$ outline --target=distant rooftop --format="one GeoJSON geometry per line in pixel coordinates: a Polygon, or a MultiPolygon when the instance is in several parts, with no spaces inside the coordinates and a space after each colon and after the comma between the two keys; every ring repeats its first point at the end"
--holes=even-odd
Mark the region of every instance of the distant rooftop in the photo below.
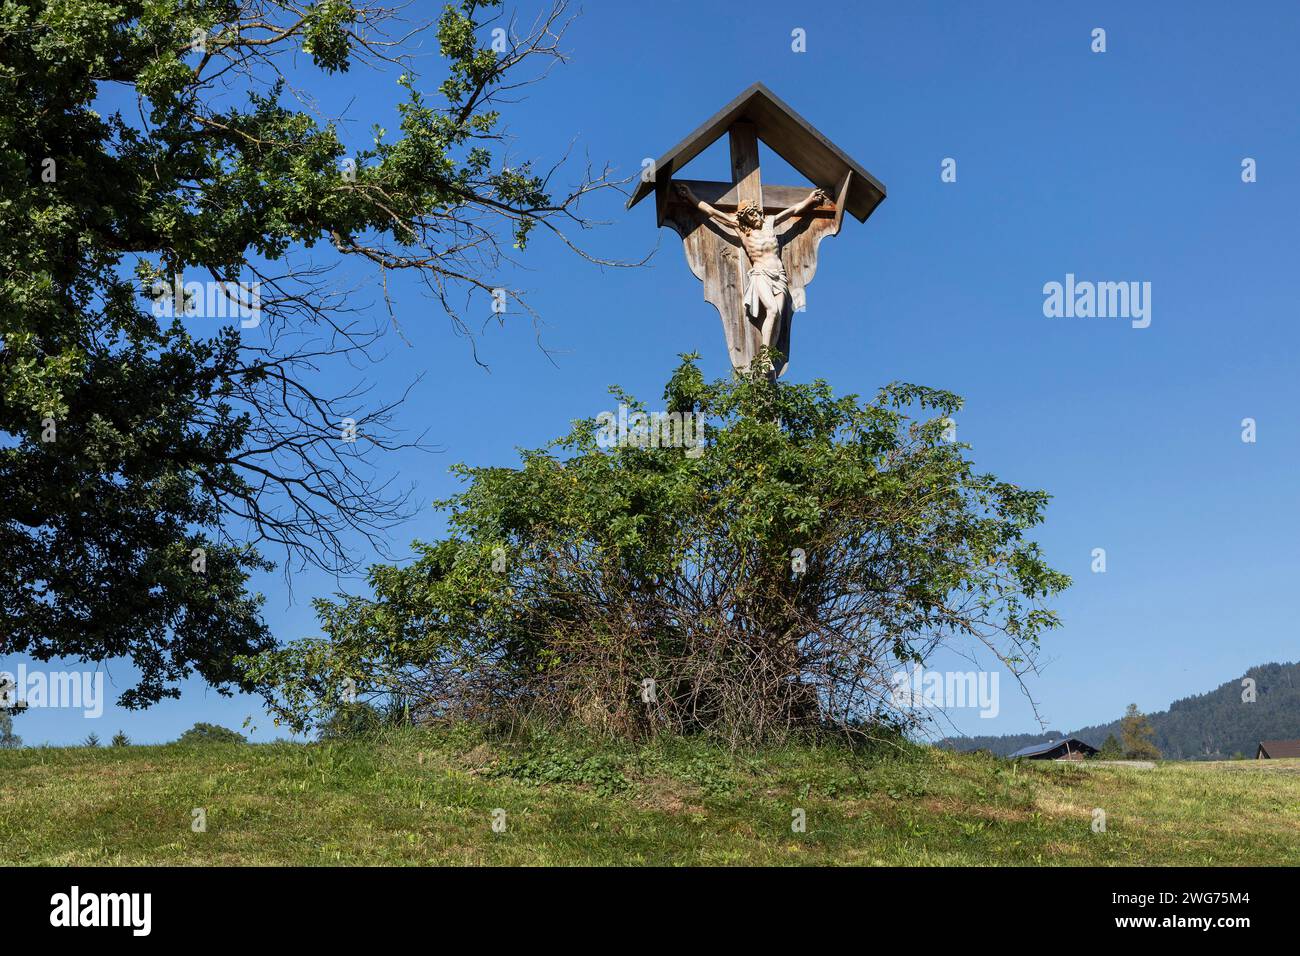
{"type": "Polygon", "coordinates": [[[1071,744],[1070,751],[1095,751],[1095,748],[1076,738],[1069,737],[1027,746],[1008,755],[1010,758],[1035,756],[1052,750],[1066,744],[1071,744]]]}
{"type": "Polygon", "coordinates": [[[1267,757],[1275,759],[1294,757],[1300,757],[1300,739],[1292,740],[1265,740],[1260,742],[1259,748],[1267,757]]]}

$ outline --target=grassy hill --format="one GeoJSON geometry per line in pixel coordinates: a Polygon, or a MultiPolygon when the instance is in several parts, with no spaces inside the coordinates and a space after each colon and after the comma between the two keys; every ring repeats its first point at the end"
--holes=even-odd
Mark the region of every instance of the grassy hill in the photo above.
{"type": "Polygon", "coordinates": [[[585,744],[540,735],[525,742],[496,742],[465,730],[397,732],[375,741],[321,744],[209,745],[109,748],[42,748],[0,752],[0,864],[82,865],[339,864],[990,864],[1300,864],[1300,761],[1161,764],[1154,770],[1006,761],[983,755],[891,744],[866,753],[837,746],[792,746],[755,754],[733,754],[700,742],[675,742],[637,747],[585,744]],[[791,832],[792,811],[806,811],[806,833],[791,832]],[[206,811],[207,832],[192,832],[192,810],[206,811]],[[1106,812],[1106,833],[1092,832],[1094,807],[1106,812]],[[492,814],[505,809],[505,832],[492,832],[492,814]]]}
{"type": "MultiPolygon", "coordinates": [[[[1181,760],[1226,760],[1238,754],[1254,757],[1259,740],[1300,738],[1300,663],[1272,663],[1249,669],[1244,676],[1256,680],[1256,701],[1249,703],[1242,701],[1242,677],[1235,678],[1208,692],[1174,701],[1168,710],[1149,714],[1157,746],[1166,758],[1181,760]]],[[[1053,730],[1032,734],[947,738],[939,745],[965,751],[984,749],[1003,756],[1035,743],[1070,735],[1100,748],[1109,733],[1120,739],[1120,721],[1084,727],[1068,733],[1053,730]]]]}

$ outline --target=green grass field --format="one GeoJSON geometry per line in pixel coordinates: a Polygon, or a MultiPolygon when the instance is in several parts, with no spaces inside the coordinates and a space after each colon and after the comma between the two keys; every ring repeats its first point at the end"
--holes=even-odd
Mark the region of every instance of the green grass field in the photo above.
{"type": "Polygon", "coordinates": [[[887,746],[866,754],[838,746],[793,746],[738,755],[703,743],[677,741],[640,747],[580,744],[542,735],[523,742],[494,742],[465,730],[393,732],[376,741],[329,744],[216,745],[0,750],[0,863],[45,865],[512,864],[573,865],[891,864],[912,865],[1300,865],[1300,761],[1160,764],[1154,771],[1032,762],[1016,764],[986,756],[887,746]],[[193,809],[205,811],[207,832],[192,831],[193,809]],[[806,814],[806,832],[792,832],[794,810],[806,814]],[[1096,808],[1105,811],[1105,833],[1092,830],[1096,808]],[[493,831],[493,811],[504,810],[504,832],[493,831]]]}

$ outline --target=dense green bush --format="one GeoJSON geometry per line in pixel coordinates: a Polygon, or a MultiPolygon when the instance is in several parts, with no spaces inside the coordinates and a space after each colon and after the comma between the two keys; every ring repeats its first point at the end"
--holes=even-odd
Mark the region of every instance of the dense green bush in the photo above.
{"type": "Polygon", "coordinates": [[[1113,760],[1120,760],[1124,759],[1124,753],[1120,743],[1113,734],[1108,734],[1097,755],[1100,759],[1113,760]]]}
{"type": "Polygon", "coordinates": [[[339,740],[371,737],[387,729],[409,725],[411,721],[407,703],[398,695],[390,695],[385,705],[381,707],[366,701],[345,701],[339,704],[319,727],[319,739],[324,740],[339,740]]]}
{"type": "Polygon", "coordinates": [[[0,749],[16,749],[22,746],[21,737],[13,733],[11,715],[6,709],[0,708],[0,749]]]}
{"type": "Polygon", "coordinates": [[[183,733],[177,742],[183,744],[220,743],[246,743],[246,738],[237,732],[221,726],[203,722],[199,722],[183,733]]]}
{"type": "MultiPolygon", "coordinates": [[[[316,601],[324,635],[248,659],[250,678],[272,688],[271,705],[297,729],[328,716],[347,692],[404,695],[415,719],[524,715],[579,724],[617,735],[706,731],[745,741],[776,738],[797,727],[899,725],[914,716],[892,696],[891,674],[947,643],[982,649],[1017,672],[1031,664],[1041,631],[1057,623],[1043,601],[1069,584],[1023,535],[1041,521],[1048,497],[975,472],[948,430],[961,401],[950,393],[909,385],[889,385],[871,402],[834,395],[827,383],[773,383],[762,368],[708,385],[688,355],[665,389],[666,412],[696,416],[703,425],[701,448],[664,447],[634,428],[630,441],[607,448],[605,421],[587,418],[547,448],[525,452],[519,469],[457,467],[468,488],[447,502],[451,535],[435,544],[417,544],[419,559],[407,567],[377,566],[369,574],[374,594],[316,601]]],[[[614,388],[633,413],[647,408],[614,388]]]]}

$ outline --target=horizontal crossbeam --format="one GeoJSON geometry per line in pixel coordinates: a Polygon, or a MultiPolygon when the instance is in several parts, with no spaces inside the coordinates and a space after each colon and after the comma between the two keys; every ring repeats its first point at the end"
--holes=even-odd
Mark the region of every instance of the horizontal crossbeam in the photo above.
{"type": "MultiPolygon", "coordinates": [[[[738,186],[733,183],[673,179],[673,183],[685,183],[698,198],[723,211],[734,211],[738,206],[738,186]]],[[[771,185],[764,183],[762,187],[765,213],[775,213],[801,202],[812,192],[812,187],[771,185]]],[[[831,202],[812,207],[808,212],[812,214],[823,213],[834,214],[836,210],[835,204],[831,202]]],[[[669,186],[669,202],[685,204],[669,186]]]]}

